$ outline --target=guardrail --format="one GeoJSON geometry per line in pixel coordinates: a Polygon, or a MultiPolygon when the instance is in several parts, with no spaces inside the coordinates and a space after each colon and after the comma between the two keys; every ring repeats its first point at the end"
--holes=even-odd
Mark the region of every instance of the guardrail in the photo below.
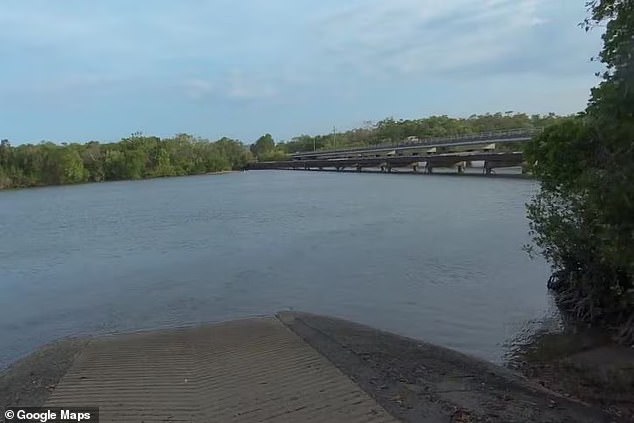
{"type": "Polygon", "coordinates": [[[461,142],[481,141],[489,141],[503,139],[530,138],[539,133],[542,132],[543,128],[523,128],[520,129],[492,131],[475,134],[469,134],[445,137],[436,137],[423,139],[409,140],[393,143],[388,143],[369,145],[365,147],[360,147],[344,149],[323,150],[319,150],[311,152],[300,152],[292,154],[292,157],[297,157],[308,156],[316,154],[333,153],[341,153],[352,152],[385,148],[394,148],[423,146],[433,144],[450,143],[454,140],[457,145],[461,142]]]}

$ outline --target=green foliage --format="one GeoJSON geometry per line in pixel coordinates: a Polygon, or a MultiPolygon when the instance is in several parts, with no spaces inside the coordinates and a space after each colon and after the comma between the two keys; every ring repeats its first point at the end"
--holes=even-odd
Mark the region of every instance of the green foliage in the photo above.
{"type": "Polygon", "coordinates": [[[271,153],[275,148],[275,142],[272,136],[267,133],[258,139],[255,143],[251,145],[250,149],[254,156],[261,160],[263,156],[271,153]]]}
{"type": "Polygon", "coordinates": [[[223,169],[216,169],[219,170],[225,170],[226,168],[241,169],[245,167],[247,163],[253,159],[253,155],[245,148],[241,142],[228,138],[224,137],[212,145],[217,149],[217,156],[223,158],[228,162],[223,169]]]}
{"type": "Polygon", "coordinates": [[[281,148],[277,148],[273,150],[265,153],[259,156],[260,161],[279,161],[288,160],[289,158],[288,154],[282,149],[281,148]]]}
{"type": "Polygon", "coordinates": [[[0,189],[48,185],[55,185],[114,180],[123,180],[198,174],[243,168],[252,158],[251,153],[240,141],[224,138],[214,142],[195,138],[186,134],[179,134],[173,138],[163,139],[134,134],[118,143],[102,144],[93,141],[86,144],[57,145],[52,143],[44,143],[37,145],[21,145],[13,148],[7,140],[0,141],[0,189]]]}
{"type": "Polygon", "coordinates": [[[77,150],[73,148],[63,148],[58,151],[58,157],[55,158],[55,162],[58,167],[58,171],[59,175],[58,180],[58,184],[71,184],[83,182],[85,180],[87,172],[84,167],[83,162],[77,150]]]}
{"type": "Polygon", "coordinates": [[[527,207],[535,243],[542,253],[552,264],[555,271],[549,285],[559,293],[560,305],[584,322],[619,327],[621,340],[634,343],[634,183],[634,83],[634,59],[632,55],[634,36],[634,2],[622,0],[598,0],[587,3],[593,16],[586,21],[586,28],[607,21],[604,46],[599,58],[606,66],[602,83],[592,90],[591,98],[586,112],[574,118],[563,121],[547,129],[528,146],[526,152],[534,173],[541,181],[541,190],[527,207]]]}
{"type": "Polygon", "coordinates": [[[591,146],[587,143],[588,137],[587,129],[583,122],[583,118],[580,116],[563,120],[559,123],[546,128],[542,133],[526,146],[525,150],[528,160],[535,164],[532,168],[534,175],[538,177],[544,187],[553,189],[562,188],[572,188],[579,183],[579,179],[586,168],[590,165],[589,161],[592,157],[589,153],[591,146]]]}
{"type": "Polygon", "coordinates": [[[468,118],[453,118],[446,116],[432,116],[427,118],[411,120],[388,118],[376,123],[368,122],[364,128],[360,128],[340,133],[313,136],[303,135],[293,138],[288,142],[280,145],[286,153],[290,153],[337,148],[351,148],[386,143],[400,142],[410,137],[416,137],[420,139],[472,134],[500,130],[520,129],[524,128],[529,129],[547,127],[563,118],[550,114],[545,116],[539,115],[528,115],[521,113],[508,112],[482,115],[473,115],[468,118]]]}
{"type": "Polygon", "coordinates": [[[284,144],[276,145],[272,136],[267,133],[258,139],[255,143],[250,146],[251,153],[260,161],[271,161],[288,160],[288,155],[284,148],[284,144]]]}

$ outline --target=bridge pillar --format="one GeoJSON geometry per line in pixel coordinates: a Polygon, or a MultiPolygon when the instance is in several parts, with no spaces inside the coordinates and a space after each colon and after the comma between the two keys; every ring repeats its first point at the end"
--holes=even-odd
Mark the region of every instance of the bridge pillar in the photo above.
{"type": "Polygon", "coordinates": [[[483,173],[487,175],[489,175],[493,174],[493,168],[489,162],[485,160],[484,164],[483,173]]]}

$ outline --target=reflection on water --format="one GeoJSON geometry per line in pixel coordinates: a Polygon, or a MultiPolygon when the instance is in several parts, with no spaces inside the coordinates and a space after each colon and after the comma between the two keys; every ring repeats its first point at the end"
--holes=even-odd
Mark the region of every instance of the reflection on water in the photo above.
{"type": "Polygon", "coordinates": [[[185,325],[270,313],[289,308],[339,316],[436,343],[499,362],[503,359],[507,342],[531,322],[550,313],[545,283],[549,270],[542,260],[531,261],[521,249],[528,240],[524,204],[535,188],[533,181],[498,178],[262,171],[224,175],[113,183],[0,192],[0,310],[0,367],[37,346],[63,336],[185,325]]]}
{"type": "Polygon", "coordinates": [[[516,332],[513,337],[507,340],[504,345],[504,349],[503,362],[508,366],[514,368],[521,368],[526,357],[533,349],[540,346],[540,342],[545,336],[562,334],[571,328],[565,328],[565,322],[561,315],[552,296],[549,300],[549,307],[547,313],[542,317],[535,319],[526,321],[521,329],[516,332]]]}

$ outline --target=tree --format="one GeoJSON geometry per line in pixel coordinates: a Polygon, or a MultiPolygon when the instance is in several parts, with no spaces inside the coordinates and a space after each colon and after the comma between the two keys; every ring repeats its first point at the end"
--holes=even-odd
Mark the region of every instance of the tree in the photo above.
{"type": "Polygon", "coordinates": [[[105,151],[104,158],[104,172],[106,180],[114,180],[125,179],[126,173],[125,157],[123,153],[115,149],[109,149],[105,151]]]}
{"type": "Polygon", "coordinates": [[[0,142],[0,167],[7,167],[10,160],[11,149],[11,146],[8,140],[3,138],[0,142]]]}
{"type": "Polygon", "coordinates": [[[259,159],[265,161],[281,161],[288,160],[288,156],[286,152],[281,149],[277,148],[273,150],[260,155],[259,159]]]}
{"type": "Polygon", "coordinates": [[[528,146],[526,152],[535,174],[540,180],[540,191],[527,207],[535,244],[552,265],[554,272],[548,285],[557,292],[560,307],[580,320],[593,325],[602,325],[618,329],[618,338],[627,343],[634,342],[634,186],[634,59],[634,2],[627,0],[596,0],[588,3],[591,16],[585,21],[586,30],[601,23],[607,23],[599,58],[606,67],[601,84],[592,90],[589,103],[585,112],[548,128],[528,146]]]}
{"type": "Polygon", "coordinates": [[[267,133],[259,138],[250,148],[251,152],[257,157],[259,158],[264,155],[274,150],[275,146],[275,142],[272,136],[267,133]]]}
{"type": "Polygon", "coordinates": [[[88,172],[88,180],[94,182],[99,182],[105,180],[104,159],[104,152],[101,145],[97,142],[90,142],[84,146],[81,152],[81,155],[84,167],[88,172]]]}
{"type": "Polygon", "coordinates": [[[204,139],[199,139],[187,134],[179,134],[172,138],[162,138],[135,133],[117,143],[103,144],[93,141],[86,144],[56,144],[48,142],[37,145],[27,144],[13,147],[6,141],[0,141],[0,189],[33,186],[134,179],[195,174],[232,169],[243,169],[252,158],[251,154],[241,141],[225,138],[214,142],[204,139]]]}

